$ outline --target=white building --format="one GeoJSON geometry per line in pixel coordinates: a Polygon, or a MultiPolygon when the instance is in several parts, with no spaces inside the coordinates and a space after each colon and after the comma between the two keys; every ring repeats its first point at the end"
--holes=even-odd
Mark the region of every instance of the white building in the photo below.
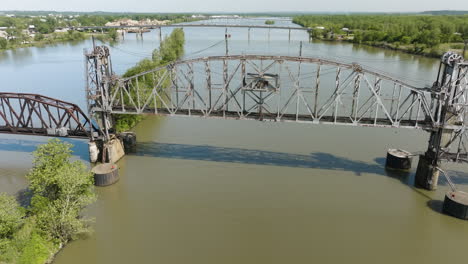
{"type": "Polygon", "coordinates": [[[8,35],[6,31],[0,30],[0,38],[4,38],[7,39],[8,37],[8,35]]]}

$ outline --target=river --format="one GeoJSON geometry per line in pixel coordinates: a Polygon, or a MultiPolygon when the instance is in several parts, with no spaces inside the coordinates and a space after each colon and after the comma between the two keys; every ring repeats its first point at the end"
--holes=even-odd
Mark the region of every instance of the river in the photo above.
{"type": "MultiPolygon", "coordinates": [[[[356,127],[172,117],[166,118],[152,116],[147,118],[135,128],[138,138],[138,151],[119,161],[121,180],[113,186],[97,189],[98,201],[86,210],[85,215],[95,218],[93,235],[71,243],[59,253],[54,264],[93,264],[162,263],[166,264],[293,263],[423,263],[464,262],[468,240],[468,223],[440,213],[441,202],[448,187],[442,179],[438,190],[433,192],[415,189],[413,185],[417,158],[410,173],[398,174],[384,170],[386,150],[390,148],[403,148],[409,151],[425,151],[429,135],[423,131],[399,129],[356,127]]],[[[230,54],[257,54],[298,55],[300,41],[304,41],[303,55],[319,57],[348,62],[356,62],[419,86],[431,85],[436,76],[438,60],[387,50],[345,43],[317,42],[307,43],[308,37],[304,31],[293,31],[290,43],[287,30],[273,30],[253,29],[249,43],[246,29],[229,29],[232,37],[229,42],[230,54]]],[[[85,105],[84,88],[83,49],[92,47],[91,40],[43,47],[35,47],[0,53],[0,76],[2,91],[39,93],[85,105]]],[[[0,135],[0,191],[13,194],[27,186],[24,175],[31,166],[31,151],[47,138],[7,135],[0,135]]],[[[159,46],[157,30],[143,35],[143,40],[130,34],[110,48],[115,72],[121,73],[159,46]]],[[[224,28],[187,28],[186,33],[186,57],[193,57],[224,54],[224,28]]],[[[460,189],[468,192],[467,166],[444,165],[460,189]]],[[[75,145],[76,158],[87,161],[86,141],[68,140],[75,145]]],[[[227,22],[264,25],[264,21],[243,19],[227,22]]],[[[275,25],[293,25],[287,21],[277,21],[275,25]]],[[[163,29],[163,35],[169,34],[171,29],[163,29]]]]}

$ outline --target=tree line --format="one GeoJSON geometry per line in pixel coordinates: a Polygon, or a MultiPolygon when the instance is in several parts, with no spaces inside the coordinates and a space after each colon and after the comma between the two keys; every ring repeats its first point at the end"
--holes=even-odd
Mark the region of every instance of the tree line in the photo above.
{"type": "MultiPolygon", "coordinates": [[[[62,16],[57,14],[53,16],[26,16],[12,17],[0,16],[0,27],[4,27],[8,37],[7,39],[0,37],[0,50],[11,48],[15,48],[30,42],[40,42],[45,44],[62,41],[79,40],[83,39],[87,36],[80,32],[73,31],[68,34],[62,33],[55,33],[55,28],[62,28],[86,26],[103,26],[107,23],[116,21],[122,19],[130,19],[139,21],[144,19],[159,20],[168,20],[172,23],[176,23],[187,22],[195,20],[189,16],[182,14],[128,14],[102,15],[84,14],[77,16],[62,16]],[[31,38],[27,31],[30,25],[34,26],[34,32],[35,36],[31,38]]],[[[115,30],[104,30],[110,39],[114,39],[116,34],[115,30]]]]}
{"type": "MultiPolygon", "coordinates": [[[[392,47],[407,46],[417,47],[422,50],[427,49],[434,49],[442,44],[461,43],[468,38],[468,15],[363,15],[302,15],[294,18],[293,22],[312,29],[312,37],[318,39],[330,39],[335,40],[340,38],[357,43],[361,43],[373,45],[386,44],[393,44],[392,47]]],[[[443,48],[459,48],[460,46],[449,45],[443,48]]]]}

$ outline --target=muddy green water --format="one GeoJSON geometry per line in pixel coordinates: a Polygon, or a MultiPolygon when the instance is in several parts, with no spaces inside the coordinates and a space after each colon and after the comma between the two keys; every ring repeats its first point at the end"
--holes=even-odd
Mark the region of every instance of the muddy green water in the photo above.
{"type": "MultiPolygon", "coordinates": [[[[57,257],[54,264],[87,264],[162,263],[166,264],[273,263],[419,263],[466,262],[468,242],[468,222],[455,219],[440,213],[441,201],[448,188],[443,180],[438,191],[430,192],[413,188],[416,158],[411,173],[399,174],[384,170],[386,149],[399,147],[411,151],[421,151],[426,148],[428,134],[422,131],[299,124],[189,118],[148,117],[135,128],[138,136],[138,151],[119,161],[121,180],[113,186],[97,189],[98,201],[87,209],[86,215],[95,218],[94,233],[87,238],[70,243],[57,257]]],[[[91,44],[87,41],[74,44],[64,44],[53,47],[35,48],[0,54],[0,74],[3,90],[37,92],[84,104],[82,49],[91,44]]],[[[433,81],[437,67],[437,60],[367,47],[358,47],[343,43],[325,43],[315,42],[304,46],[305,55],[337,59],[348,62],[357,61],[419,85],[428,85],[433,81]]],[[[1,135],[0,140],[0,191],[14,193],[28,185],[23,176],[30,167],[31,151],[47,139],[1,135]]],[[[299,41],[308,39],[303,33],[293,33],[293,41],[288,43],[286,32],[272,31],[268,43],[267,32],[258,30],[249,44],[245,30],[233,30],[232,53],[269,53],[295,55],[299,41]]],[[[121,72],[157,46],[157,32],[152,32],[142,41],[130,35],[111,50],[115,69],[121,72]]],[[[223,39],[224,29],[186,29],[188,57],[223,53],[222,45],[194,55],[190,55],[223,39]]],[[[446,165],[459,189],[468,191],[467,166],[446,165]]],[[[72,140],[78,158],[87,159],[86,142],[72,140]]],[[[263,23],[256,21],[242,21],[242,23],[263,23]]]]}

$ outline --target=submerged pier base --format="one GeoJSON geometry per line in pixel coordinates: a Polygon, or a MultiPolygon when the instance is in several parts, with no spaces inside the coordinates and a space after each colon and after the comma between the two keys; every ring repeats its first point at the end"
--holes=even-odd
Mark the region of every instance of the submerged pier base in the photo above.
{"type": "Polygon", "coordinates": [[[98,186],[108,186],[113,184],[119,180],[119,177],[118,166],[113,163],[104,163],[96,166],[91,170],[94,174],[95,185],[98,186]]]}
{"type": "Polygon", "coordinates": [[[412,164],[412,160],[411,153],[407,151],[399,149],[389,149],[387,153],[386,164],[386,166],[385,164],[386,169],[404,171],[409,171],[411,168],[412,164]]]}
{"type": "Polygon", "coordinates": [[[463,220],[468,220],[468,193],[463,192],[459,191],[451,191],[446,194],[445,199],[443,205],[443,212],[447,214],[463,220]]]}

